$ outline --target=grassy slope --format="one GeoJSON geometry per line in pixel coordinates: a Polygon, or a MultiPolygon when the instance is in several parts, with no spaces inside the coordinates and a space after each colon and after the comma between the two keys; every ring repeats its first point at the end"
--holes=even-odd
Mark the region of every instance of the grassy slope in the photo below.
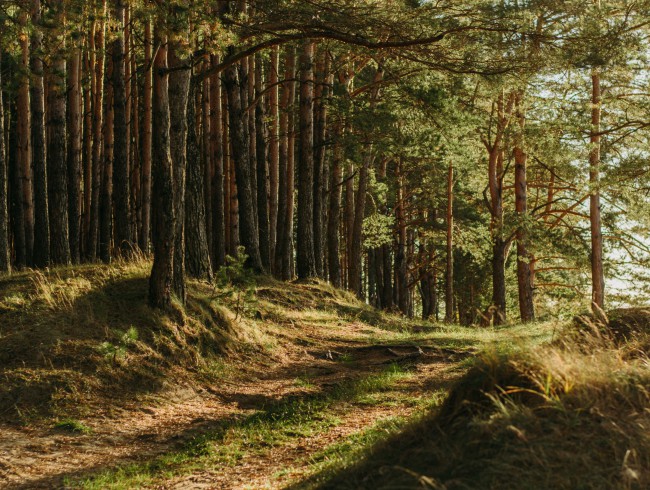
{"type": "MultiPolygon", "coordinates": [[[[255,301],[237,318],[235,297],[199,282],[190,282],[188,305],[167,316],[146,307],[148,263],[142,263],[57,269],[49,273],[25,272],[0,281],[0,364],[4,381],[0,387],[0,417],[6,422],[48,426],[59,420],[60,426],[83,430],[84,416],[154,402],[180,385],[199,389],[242,383],[266,383],[259,374],[281,368],[294,386],[280,400],[255,404],[254,409],[230,420],[216,421],[175,448],[134,463],[103,470],[92,477],[73,475],[66,481],[96,488],[128,488],[160,484],[217,468],[245,467],[249,458],[282,460],[271,466],[273,486],[288,485],[294,488],[416,488],[606,488],[623,483],[632,487],[647,483],[647,392],[647,363],[627,346],[615,347],[606,340],[591,341],[587,351],[569,343],[527,351],[528,346],[542,344],[554,334],[554,325],[514,326],[496,330],[437,326],[377,313],[347,294],[322,284],[285,284],[260,278],[255,301]],[[409,345],[425,348],[426,362],[441,362],[447,371],[419,371],[422,359],[393,364],[395,349],[406,354],[409,345]],[[325,354],[346,370],[344,377],[322,375],[313,364],[325,354]],[[456,378],[473,366],[439,411],[450,380],[456,378]],[[374,411],[391,415],[361,422],[348,419],[374,411]],[[479,349],[489,352],[475,362],[464,356],[479,349]],[[441,377],[445,382],[424,387],[427,376],[441,377]],[[139,334],[135,343],[123,335],[133,326],[139,334]],[[349,425],[349,431],[335,439],[330,434],[349,425]],[[305,455],[301,445],[315,444],[305,455]]],[[[243,482],[252,476],[239,474],[243,482]]]]}

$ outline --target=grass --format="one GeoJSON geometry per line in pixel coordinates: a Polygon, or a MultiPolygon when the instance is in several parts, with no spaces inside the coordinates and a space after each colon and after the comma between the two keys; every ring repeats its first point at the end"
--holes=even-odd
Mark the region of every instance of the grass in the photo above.
{"type": "Polygon", "coordinates": [[[106,471],[86,479],[65,481],[66,486],[94,489],[125,489],[154,483],[200,469],[213,467],[217,465],[235,465],[245,454],[250,456],[266,451],[271,447],[281,446],[299,438],[313,436],[341,422],[334,408],[340,402],[353,403],[369,393],[383,392],[390,389],[411,375],[396,365],[390,365],[382,373],[336,386],[330,392],[304,397],[290,397],[242,419],[224,421],[191,439],[179,450],[170,452],[143,463],[133,464],[106,471]]]}
{"type": "Polygon", "coordinates": [[[54,426],[55,429],[74,433],[85,434],[92,434],[92,429],[78,420],[70,419],[64,419],[55,423],[54,426]]]}
{"type": "Polygon", "coordinates": [[[379,438],[363,451],[352,466],[344,462],[336,469],[297,483],[293,488],[350,489],[425,488],[454,489],[641,489],[650,487],[650,361],[647,348],[650,334],[650,317],[646,315],[642,330],[637,330],[626,343],[607,333],[610,327],[603,325],[577,336],[573,326],[570,335],[561,334],[554,343],[530,348],[506,351],[493,350],[483,354],[469,371],[452,389],[442,407],[399,427],[389,438],[379,438]]]}

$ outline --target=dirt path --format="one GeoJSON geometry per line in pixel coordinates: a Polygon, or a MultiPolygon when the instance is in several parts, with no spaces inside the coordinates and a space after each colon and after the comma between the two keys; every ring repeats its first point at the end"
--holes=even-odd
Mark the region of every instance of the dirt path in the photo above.
{"type": "MultiPolygon", "coordinates": [[[[109,416],[98,414],[83,421],[93,432],[76,435],[46,428],[32,428],[0,427],[0,488],[61,488],[65,477],[77,477],[126,463],[145,461],[179,447],[189,439],[231,419],[244,417],[288,396],[305,396],[329,389],[337,384],[379,372],[392,362],[408,362],[413,373],[399,388],[411,396],[424,395],[440,387],[439,383],[450,377],[447,369],[457,361],[447,352],[432,350],[418,351],[408,345],[395,348],[375,346],[360,341],[361,335],[353,335],[347,339],[329,340],[312,350],[296,351],[283,363],[273,368],[259,369],[258,376],[236,383],[227,383],[198,391],[181,387],[166,395],[166,401],[143,408],[135,404],[109,416]],[[308,376],[308,387],[295,380],[308,376]],[[336,357],[354,358],[354,363],[343,362],[336,357]]],[[[295,438],[285,444],[243,456],[236,464],[208,471],[204,470],[166,482],[155,488],[174,489],[201,488],[278,488],[296,476],[307,471],[309,456],[397,412],[405,416],[413,412],[409,406],[385,406],[380,403],[370,406],[344,405],[338,409],[339,423],[314,436],[295,438]]]]}

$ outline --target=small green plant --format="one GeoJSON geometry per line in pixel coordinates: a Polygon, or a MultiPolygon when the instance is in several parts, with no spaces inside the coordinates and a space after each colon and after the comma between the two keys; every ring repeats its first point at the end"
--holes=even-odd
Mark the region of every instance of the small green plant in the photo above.
{"type": "Polygon", "coordinates": [[[132,326],[125,332],[117,330],[115,333],[118,338],[118,342],[116,344],[106,341],[100,344],[98,350],[103,354],[105,358],[110,359],[114,362],[125,357],[129,347],[134,344],[138,339],[138,332],[136,328],[132,326]]]}
{"type": "Polygon", "coordinates": [[[235,309],[236,315],[235,319],[239,318],[244,311],[253,307],[256,301],[255,291],[256,285],[254,273],[245,265],[248,257],[245,253],[245,247],[238,247],[236,257],[226,256],[226,265],[222,266],[218,271],[215,278],[215,286],[224,292],[218,296],[221,298],[235,297],[235,309]]]}
{"type": "Polygon", "coordinates": [[[54,428],[60,430],[76,433],[83,434],[88,434],[92,432],[92,429],[81,422],[73,419],[64,419],[59,421],[54,424],[54,428]]]}

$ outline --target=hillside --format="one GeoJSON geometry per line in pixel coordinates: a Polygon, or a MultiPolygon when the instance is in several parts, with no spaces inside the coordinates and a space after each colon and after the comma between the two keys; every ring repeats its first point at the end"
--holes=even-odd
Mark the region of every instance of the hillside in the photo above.
{"type": "Polygon", "coordinates": [[[2,432],[0,469],[6,488],[48,488],[66,486],[130,488],[141,485],[162,488],[187,488],[205,483],[211,488],[255,488],[267,485],[278,488],[320,473],[328,475],[358,459],[365,450],[441,403],[451,383],[465,373],[475,352],[482,349],[504,349],[549,338],[550,326],[474,330],[458,327],[444,327],[379,313],[346,293],[319,282],[285,283],[258,277],[253,296],[247,291],[245,309],[237,289],[217,289],[205,282],[190,282],[187,307],[176,306],[174,315],[166,315],[145,306],[149,262],[141,263],[61,268],[46,272],[25,272],[0,281],[0,351],[3,381],[0,390],[2,432]]]}

